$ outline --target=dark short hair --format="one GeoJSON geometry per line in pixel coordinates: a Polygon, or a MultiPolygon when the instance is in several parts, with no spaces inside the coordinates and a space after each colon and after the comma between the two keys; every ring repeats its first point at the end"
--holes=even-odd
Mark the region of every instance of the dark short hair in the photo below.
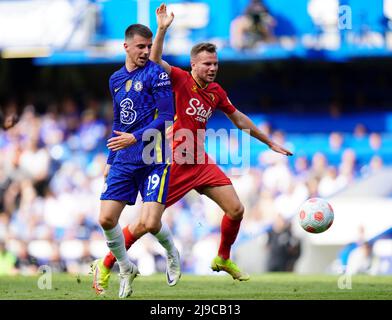
{"type": "Polygon", "coordinates": [[[128,26],[125,32],[125,39],[132,39],[136,34],[141,36],[144,38],[149,39],[153,37],[153,33],[152,32],[147,26],[140,24],[133,24],[129,26],[128,26]]]}
{"type": "Polygon", "coordinates": [[[201,52],[206,51],[210,53],[216,53],[217,51],[217,46],[211,43],[200,43],[196,45],[191,49],[191,58],[195,57],[195,56],[201,52]]]}

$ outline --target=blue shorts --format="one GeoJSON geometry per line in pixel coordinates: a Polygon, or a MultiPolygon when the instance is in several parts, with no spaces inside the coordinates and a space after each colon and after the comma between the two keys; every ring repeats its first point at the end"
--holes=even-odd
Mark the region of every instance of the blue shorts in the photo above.
{"type": "Polygon", "coordinates": [[[142,197],[143,202],[157,202],[162,204],[166,203],[167,194],[170,171],[170,164],[155,164],[147,166],[145,165],[132,165],[128,164],[124,165],[120,163],[114,163],[111,167],[102,192],[100,200],[110,200],[125,201],[130,205],[134,205],[139,191],[142,197]]]}

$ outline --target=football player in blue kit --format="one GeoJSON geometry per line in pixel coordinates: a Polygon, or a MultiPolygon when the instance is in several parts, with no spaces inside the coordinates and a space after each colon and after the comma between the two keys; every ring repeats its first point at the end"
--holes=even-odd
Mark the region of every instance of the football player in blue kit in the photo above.
{"type": "MultiPolygon", "coordinates": [[[[138,272],[137,266],[130,261],[125,247],[123,231],[117,222],[125,205],[134,205],[139,191],[143,201],[140,221],[148,227],[150,217],[161,217],[165,206],[170,169],[170,165],[165,162],[165,148],[159,142],[164,142],[165,122],[172,122],[174,115],[172,88],[169,76],[161,66],[149,60],[151,50],[153,34],[149,28],[140,24],[133,24],[126,29],[124,47],[126,54],[125,65],[110,77],[109,86],[113,101],[114,112],[112,137],[108,141],[108,147],[110,151],[104,175],[106,179],[101,198],[99,221],[104,233],[109,248],[118,261],[120,282],[119,298],[125,298],[132,294],[132,283],[138,272]],[[154,161],[146,162],[146,157],[151,156],[154,161]],[[145,147],[153,142],[153,148],[145,147]]],[[[171,240],[170,230],[150,230],[156,234],[162,233],[162,238],[169,237],[171,240]]]]}

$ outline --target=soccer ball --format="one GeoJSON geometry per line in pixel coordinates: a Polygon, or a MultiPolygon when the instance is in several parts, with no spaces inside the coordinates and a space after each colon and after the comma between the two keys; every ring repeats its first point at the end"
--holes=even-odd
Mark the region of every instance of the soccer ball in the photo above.
{"type": "Polygon", "coordinates": [[[330,204],[326,200],[319,198],[310,198],[302,204],[299,210],[298,217],[299,215],[299,222],[302,228],[306,231],[312,233],[321,233],[329,229],[333,222],[334,218],[334,213],[332,208],[330,204]]]}

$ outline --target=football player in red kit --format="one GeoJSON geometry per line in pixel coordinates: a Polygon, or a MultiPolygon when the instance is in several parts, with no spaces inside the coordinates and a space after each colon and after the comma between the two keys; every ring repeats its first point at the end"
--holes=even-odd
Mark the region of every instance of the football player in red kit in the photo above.
{"type": "MultiPolygon", "coordinates": [[[[167,30],[174,18],[173,13],[167,14],[166,7],[163,3],[156,11],[158,29],[154,40],[150,59],[161,65],[170,77],[175,95],[176,114],[173,129],[173,162],[170,174],[166,207],[172,205],[193,189],[215,201],[222,209],[224,213],[221,224],[221,238],[218,253],[212,262],[211,267],[214,271],[226,271],[235,279],[242,281],[249,280],[249,275],[241,270],[230,258],[230,249],[237,236],[243,216],[244,208],[230,180],[223,172],[208,156],[204,150],[204,135],[207,122],[216,109],[223,111],[236,127],[242,130],[246,130],[252,136],[269,146],[270,149],[287,156],[292,155],[290,151],[272,141],[258,129],[256,125],[244,114],[235,108],[228,98],[226,93],[218,83],[214,82],[218,69],[216,46],[210,43],[201,43],[194,46],[191,51],[191,73],[170,65],[162,59],[163,42],[167,30]]],[[[156,226],[162,221],[155,221],[142,216],[137,225],[129,225],[123,229],[127,249],[139,238],[146,233],[160,229],[156,226]]],[[[107,287],[110,271],[116,259],[109,253],[98,265],[95,270],[94,285],[97,292],[107,287]]],[[[168,257],[167,272],[167,282],[171,286],[176,284],[181,275],[178,256],[168,257]]]]}

